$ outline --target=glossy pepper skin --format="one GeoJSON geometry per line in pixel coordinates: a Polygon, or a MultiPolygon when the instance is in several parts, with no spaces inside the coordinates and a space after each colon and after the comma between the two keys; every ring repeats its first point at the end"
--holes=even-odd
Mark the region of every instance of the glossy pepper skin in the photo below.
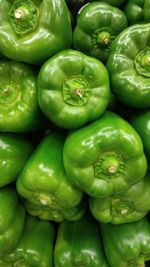
{"type": "Polygon", "coordinates": [[[63,165],[63,161],[62,157],[64,140],[65,140],[65,135],[60,131],[54,130],[45,136],[41,141],[25,165],[24,169],[19,176],[17,180],[17,190],[20,195],[28,202],[29,200],[28,208],[28,212],[31,208],[31,215],[37,216],[41,219],[49,220],[53,220],[59,222],[66,220],[78,220],[83,216],[84,212],[84,206],[80,203],[82,199],[83,193],[74,187],[69,181],[63,165]],[[34,210],[34,215],[32,211],[32,210],[34,210]]]}
{"type": "Polygon", "coordinates": [[[89,2],[98,2],[96,1],[101,2],[107,3],[113,6],[119,7],[126,1],[124,0],[89,0],[89,2]]]}
{"type": "Polygon", "coordinates": [[[90,56],[97,58],[103,62],[106,62],[111,48],[111,44],[119,33],[127,27],[127,19],[123,11],[106,3],[102,2],[93,2],[95,3],[90,3],[84,6],[79,12],[77,18],[77,23],[75,28],[73,32],[73,44],[74,48],[90,56]]]}
{"type": "Polygon", "coordinates": [[[144,5],[144,13],[145,21],[150,22],[150,0],[145,0],[144,5]]]}
{"type": "Polygon", "coordinates": [[[116,193],[120,193],[128,189],[132,185],[141,180],[145,175],[147,168],[147,163],[145,155],[144,155],[142,142],[139,136],[130,124],[114,113],[107,110],[99,119],[84,127],[71,132],[66,139],[64,146],[64,154],[63,152],[64,165],[69,178],[74,184],[91,196],[99,198],[110,196],[116,193]]]}
{"type": "Polygon", "coordinates": [[[0,51],[6,56],[14,60],[21,61],[26,63],[35,64],[39,64],[47,59],[59,51],[70,47],[72,36],[71,24],[68,9],[64,0],[15,0],[13,1],[7,0],[1,2],[0,9],[0,51]]]}
{"type": "Polygon", "coordinates": [[[37,216],[42,220],[48,220],[57,222],[61,222],[66,220],[71,221],[76,221],[83,217],[84,214],[86,210],[87,204],[86,199],[85,199],[75,206],[71,208],[64,208],[62,207],[58,209],[54,208],[47,208],[47,206],[35,204],[29,200],[25,199],[24,201],[24,205],[26,210],[29,214],[33,216],[37,216]]]}
{"type": "Polygon", "coordinates": [[[42,110],[48,118],[50,120],[59,127],[67,129],[74,129],[80,127],[88,122],[98,118],[105,110],[109,102],[110,95],[109,80],[107,69],[101,62],[78,51],[70,49],[68,50],[62,51],[51,58],[41,67],[38,77],[38,81],[39,95],[38,93],[39,104],[42,110]]]}
{"type": "Polygon", "coordinates": [[[14,187],[8,186],[1,189],[0,190],[0,258],[4,257],[5,254],[10,252],[17,244],[20,238],[23,231],[25,218],[25,211],[23,206],[19,200],[18,196],[14,187]]]}
{"type": "Polygon", "coordinates": [[[54,251],[54,267],[72,267],[76,266],[97,267],[109,267],[106,261],[103,250],[101,242],[101,238],[99,229],[98,224],[94,219],[87,215],[86,217],[76,222],[64,222],[59,224],[54,251]]]}
{"type": "Polygon", "coordinates": [[[133,112],[130,118],[130,122],[131,124],[135,129],[140,136],[142,140],[144,148],[148,163],[149,166],[150,162],[150,141],[149,143],[150,137],[150,109],[145,109],[145,110],[133,112]]]}
{"type": "Polygon", "coordinates": [[[150,260],[150,224],[145,216],[144,218],[137,222],[126,224],[119,225],[107,224],[101,224],[101,231],[103,239],[103,243],[106,256],[107,260],[111,267],[117,267],[115,266],[126,267],[146,267],[145,263],[150,260]]]}
{"type": "Polygon", "coordinates": [[[19,174],[22,170],[26,162],[33,150],[33,145],[29,138],[25,137],[24,135],[12,133],[0,133],[0,188],[4,187],[4,186],[13,182],[16,180],[19,174]]]}
{"type": "Polygon", "coordinates": [[[114,194],[113,196],[101,199],[97,199],[90,197],[89,200],[90,209],[93,216],[100,222],[104,223],[121,224],[135,222],[141,219],[147,214],[150,209],[150,173],[146,173],[148,174],[139,182],[133,185],[126,191],[120,194],[114,194]]]}
{"type": "Polygon", "coordinates": [[[37,76],[36,71],[35,73],[34,68],[24,63],[8,60],[0,61],[0,115],[1,113],[0,120],[0,131],[15,132],[26,132],[35,130],[44,127],[40,124],[46,124],[46,119],[39,107],[38,103],[37,76]]]}
{"type": "Polygon", "coordinates": [[[124,11],[128,20],[129,25],[135,24],[137,23],[144,22],[144,12],[143,7],[144,9],[144,2],[146,1],[142,0],[129,0],[125,6],[124,11]]]}
{"type": "Polygon", "coordinates": [[[111,52],[108,59],[107,66],[110,76],[111,87],[113,92],[119,99],[122,102],[129,106],[136,108],[143,108],[150,107],[150,53],[150,23],[146,23],[144,24],[136,24],[129,27],[122,31],[119,35],[114,41],[111,48],[111,52]],[[140,45],[137,47],[137,40],[140,45]]]}
{"type": "Polygon", "coordinates": [[[6,256],[2,258],[6,265],[7,264],[13,266],[20,267],[24,266],[33,267],[52,267],[53,257],[53,251],[54,233],[54,229],[51,223],[49,222],[39,220],[35,217],[34,217],[27,215],[26,218],[23,232],[21,237],[18,242],[16,247],[9,253],[5,255],[6,256]]]}

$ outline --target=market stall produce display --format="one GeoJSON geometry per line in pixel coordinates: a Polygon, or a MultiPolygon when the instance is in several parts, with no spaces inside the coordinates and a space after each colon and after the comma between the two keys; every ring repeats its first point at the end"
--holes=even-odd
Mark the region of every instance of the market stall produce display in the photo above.
{"type": "Polygon", "coordinates": [[[0,0],[0,267],[150,267],[150,262],[150,74],[150,0],[23,0],[0,0]]]}

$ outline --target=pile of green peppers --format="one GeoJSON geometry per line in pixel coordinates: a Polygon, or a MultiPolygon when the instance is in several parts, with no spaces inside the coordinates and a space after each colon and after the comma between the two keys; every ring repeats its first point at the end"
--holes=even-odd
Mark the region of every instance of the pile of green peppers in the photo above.
{"type": "Polygon", "coordinates": [[[150,267],[150,0],[4,0],[0,0],[0,267],[150,267]]]}

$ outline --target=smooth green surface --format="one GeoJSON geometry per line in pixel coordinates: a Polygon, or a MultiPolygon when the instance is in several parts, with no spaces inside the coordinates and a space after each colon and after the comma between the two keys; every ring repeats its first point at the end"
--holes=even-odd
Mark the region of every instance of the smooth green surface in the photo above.
{"type": "Polygon", "coordinates": [[[109,4],[113,6],[118,6],[119,7],[126,1],[124,0],[89,0],[89,2],[98,2],[96,1],[100,2],[104,2],[109,4]]]}
{"type": "Polygon", "coordinates": [[[143,150],[143,145],[141,139],[134,129],[130,124],[114,113],[106,111],[99,119],[80,129],[72,131],[68,136],[65,142],[63,155],[65,168],[69,178],[74,184],[87,193],[92,196],[98,198],[109,196],[115,193],[120,193],[128,189],[129,187],[143,178],[147,169],[147,162],[143,150]]]}
{"type": "Polygon", "coordinates": [[[0,189],[0,258],[5,256],[5,254],[10,252],[16,245],[20,238],[23,231],[25,216],[25,211],[23,206],[19,201],[18,196],[14,188],[10,186],[7,186],[7,187],[0,189]]]}
{"type": "Polygon", "coordinates": [[[34,67],[26,64],[9,60],[0,61],[0,115],[1,113],[0,120],[0,131],[17,132],[26,132],[35,130],[44,127],[45,122],[46,120],[39,107],[38,103],[38,99],[37,94],[38,96],[37,85],[37,74],[34,69],[34,67]]]}
{"type": "Polygon", "coordinates": [[[150,0],[128,0],[123,10],[125,13],[128,20],[129,25],[140,23],[150,22],[150,0]]]}
{"type": "Polygon", "coordinates": [[[40,142],[38,146],[29,159],[26,164],[17,181],[17,188],[18,192],[27,202],[27,209],[30,214],[38,216],[43,219],[52,220],[60,222],[66,219],[71,220],[77,220],[81,218],[85,210],[82,204],[80,204],[83,194],[71,184],[64,169],[62,156],[65,137],[64,133],[60,131],[54,130],[45,136],[40,142]]]}
{"type": "Polygon", "coordinates": [[[145,0],[128,0],[126,4],[124,9],[123,10],[125,13],[128,20],[129,25],[135,24],[137,23],[144,22],[144,6],[145,0]]]}
{"type": "Polygon", "coordinates": [[[101,242],[101,238],[100,233],[97,222],[89,216],[87,216],[80,221],[74,222],[64,222],[59,224],[56,241],[54,251],[54,267],[85,267],[83,266],[90,267],[108,267],[104,254],[101,242]]]}
{"type": "Polygon", "coordinates": [[[4,258],[3,257],[4,262],[8,264],[8,267],[10,263],[12,265],[10,266],[25,267],[52,267],[53,265],[53,250],[54,234],[54,230],[53,225],[49,223],[51,222],[41,221],[34,217],[27,215],[26,217],[24,229],[21,237],[17,245],[10,253],[6,254],[4,258]]]}
{"type": "Polygon", "coordinates": [[[1,1],[0,8],[0,51],[6,56],[11,59],[28,63],[33,64],[39,64],[43,62],[50,57],[59,51],[70,47],[71,44],[72,34],[70,18],[68,9],[64,0],[36,0],[32,1],[26,0],[16,0],[12,1],[7,0],[1,1]],[[26,9],[25,16],[21,18],[19,14],[15,11],[22,8],[26,9]],[[36,8],[31,8],[34,6],[36,8]]]}
{"type": "Polygon", "coordinates": [[[11,133],[0,133],[0,188],[16,180],[19,174],[22,170],[24,166],[26,161],[29,157],[33,150],[33,145],[31,141],[23,135],[19,134],[11,133]]]}
{"type": "Polygon", "coordinates": [[[96,119],[104,112],[109,102],[110,97],[109,80],[107,69],[101,62],[78,51],[70,49],[68,50],[62,51],[44,63],[40,70],[38,78],[38,83],[39,93],[38,97],[40,106],[47,117],[55,124],[60,127],[67,129],[74,129],[80,127],[88,122],[96,119]]]}
{"type": "Polygon", "coordinates": [[[77,22],[75,28],[73,32],[73,47],[78,50],[90,56],[97,58],[103,62],[106,62],[111,49],[111,45],[114,40],[119,33],[127,27],[127,20],[125,15],[122,10],[121,10],[106,3],[100,2],[93,2],[95,3],[90,3],[84,6],[79,12],[77,18],[77,22]]]}
{"type": "Polygon", "coordinates": [[[103,241],[106,257],[111,267],[117,267],[115,266],[124,267],[145,267],[145,262],[150,260],[150,224],[146,217],[137,222],[126,224],[119,225],[107,224],[101,224],[101,232],[103,237],[103,241]]]}
{"type": "Polygon", "coordinates": [[[150,60],[149,62],[150,55],[150,23],[146,23],[144,24],[136,24],[129,27],[124,30],[120,34],[115,40],[112,45],[112,51],[108,59],[107,66],[110,76],[111,87],[113,92],[118,98],[122,102],[132,107],[137,108],[146,108],[150,107],[150,60]],[[140,72],[136,65],[136,61],[138,56],[143,51],[143,55],[138,64],[142,67],[142,71],[140,72]],[[145,60],[144,58],[144,50],[146,54],[148,49],[149,51],[145,60]],[[144,68],[146,74],[144,74],[144,68]]]}
{"type": "Polygon", "coordinates": [[[128,190],[120,194],[114,194],[113,196],[105,198],[99,199],[95,199],[91,197],[90,197],[89,201],[90,209],[92,214],[99,222],[106,223],[121,224],[134,222],[139,220],[145,216],[148,213],[150,205],[150,175],[148,172],[147,175],[139,182],[130,187],[128,190]]]}
{"type": "Polygon", "coordinates": [[[144,13],[145,21],[150,22],[150,0],[145,0],[144,5],[144,13]]]}
{"type": "Polygon", "coordinates": [[[150,141],[149,143],[150,137],[150,110],[148,109],[141,111],[137,111],[133,114],[131,114],[130,122],[135,129],[138,133],[140,136],[142,140],[145,152],[148,162],[149,165],[150,163],[150,141]]]}

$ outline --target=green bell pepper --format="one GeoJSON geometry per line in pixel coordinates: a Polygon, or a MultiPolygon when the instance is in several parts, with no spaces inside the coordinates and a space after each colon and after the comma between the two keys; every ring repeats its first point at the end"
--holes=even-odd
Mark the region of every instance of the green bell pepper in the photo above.
{"type": "Polygon", "coordinates": [[[0,112],[1,116],[0,117],[0,131],[19,132],[25,132],[35,130],[43,127],[43,125],[47,122],[45,117],[39,107],[38,102],[37,79],[37,75],[33,68],[26,64],[13,61],[9,60],[5,61],[0,61],[0,112]]]}
{"type": "Polygon", "coordinates": [[[122,6],[125,1],[126,0],[89,0],[89,2],[102,2],[107,3],[113,6],[119,7],[122,6]]]}
{"type": "Polygon", "coordinates": [[[110,54],[108,59],[107,66],[110,76],[111,85],[112,91],[116,94],[120,101],[132,107],[137,108],[143,108],[150,107],[150,23],[143,24],[136,24],[129,27],[120,33],[118,37],[114,41],[112,45],[110,54]]]}
{"type": "Polygon", "coordinates": [[[38,77],[38,86],[39,90],[38,97],[40,106],[45,114],[53,123],[62,128],[69,129],[77,128],[99,117],[105,110],[109,102],[110,97],[109,78],[106,67],[99,61],[80,52],[75,50],[70,49],[68,50],[62,51],[57,54],[46,62],[44,64],[41,68],[38,77]]]}
{"type": "Polygon", "coordinates": [[[137,222],[126,224],[119,225],[107,224],[101,224],[101,231],[103,239],[103,243],[106,257],[111,267],[117,267],[115,266],[124,267],[146,267],[145,262],[150,261],[150,224],[145,216],[144,218],[137,222]]]}
{"type": "Polygon", "coordinates": [[[32,203],[30,200],[24,199],[24,205],[26,210],[29,214],[33,216],[37,216],[42,220],[49,220],[59,222],[61,222],[65,220],[71,221],[75,221],[78,220],[83,217],[84,214],[86,210],[87,204],[86,199],[84,198],[85,199],[75,206],[70,208],[65,208],[61,206],[60,208],[49,208],[46,206],[42,206],[38,204],[32,203]]]}
{"type": "Polygon", "coordinates": [[[137,23],[144,22],[145,18],[144,17],[144,4],[145,0],[129,0],[125,6],[126,7],[122,10],[125,12],[128,22],[129,25],[135,24],[137,23]]]}
{"type": "Polygon", "coordinates": [[[132,185],[141,180],[145,175],[147,168],[147,163],[145,155],[143,151],[143,145],[139,136],[130,124],[114,113],[107,110],[99,119],[84,127],[71,132],[66,139],[64,146],[64,154],[63,152],[64,165],[70,181],[88,194],[96,198],[107,197],[116,193],[120,193],[128,189],[132,185]]]}
{"type": "Polygon", "coordinates": [[[150,166],[150,141],[149,143],[150,137],[150,110],[148,109],[144,109],[146,110],[139,111],[139,110],[131,114],[130,118],[130,122],[132,126],[133,126],[140,136],[142,140],[145,152],[149,166],[150,166]]]}
{"type": "Polygon", "coordinates": [[[26,218],[25,224],[22,236],[21,237],[18,242],[16,247],[11,252],[7,254],[3,257],[3,261],[9,266],[22,267],[52,267],[53,257],[53,250],[54,234],[54,230],[53,226],[49,222],[43,221],[38,220],[36,217],[32,217],[28,215],[26,218]]]}
{"type": "MultiPolygon", "coordinates": [[[[34,211],[35,210],[37,216],[42,219],[52,220],[60,222],[66,219],[71,220],[78,220],[83,216],[85,209],[80,203],[82,199],[83,193],[71,184],[68,178],[63,165],[63,148],[65,137],[62,131],[53,130],[52,132],[43,137],[43,138],[25,165],[24,169],[19,176],[17,180],[17,189],[19,194],[25,199],[30,202],[27,206],[30,209],[34,211]]],[[[35,215],[33,213],[30,215],[35,215]]]]}
{"type": "Polygon", "coordinates": [[[74,48],[90,56],[95,57],[102,61],[102,62],[106,62],[111,49],[111,45],[114,40],[119,33],[127,27],[127,19],[123,11],[106,3],[100,2],[95,2],[86,5],[81,9],[77,17],[77,23],[75,28],[73,32],[73,44],[74,48]]]}
{"type": "Polygon", "coordinates": [[[35,64],[39,64],[47,59],[59,51],[70,47],[72,39],[72,32],[70,18],[68,9],[66,4],[64,0],[10,0],[1,1],[0,8],[0,51],[6,56],[14,60],[21,61],[26,63],[35,64]]]}
{"type": "Polygon", "coordinates": [[[8,264],[1,259],[0,260],[0,266],[3,267],[12,267],[12,264],[8,264]]]}
{"type": "Polygon", "coordinates": [[[0,133],[0,184],[0,188],[10,183],[14,182],[17,178],[17,177],[22,170],[26,162],[33,150],[33,145],[31,141],[26,137],[20,134],[10,133],[0,133]]]}
{"type": "Polygon", "coordinates": [[[87,215],[86,217],[76,222],[63,222],[59,224],[54,251],[54,267],[72,267],[76,266],[97,267],[108,267],[104,254],[101,242],[100,232],[99,229],[98,224],[94,219],[87,215]]]}
{"type": "Polygon", "coordinates": [[[144,13],[145,21],[150,22],[150,0],[145,0],[144,5],[144,13]]]}
{"type": "Polygon", "coordinates": [[[5,254],[10,252],[17,244],[20,238],[23,231],[25,218],[25,211],[23,206],[20,202],[18,196],[14,187],[7,186],[4,188],[0,189],[0,258],[4,257],[5,254]]]}
{"type": "Polygon", "coordinates": [[[133,222],[137,221],[141,219],[147,214],[150,209],[150,173],[146,173],[148,174],[139,182],[130,187],[128,190],[120,194],[114,194],[113,196],[105,198],[100,199],[96,199],[91,197],[89,198],[89,202],[90,210],[92,214],[99,222],[106,223],[120,224],[133,222]]]}

